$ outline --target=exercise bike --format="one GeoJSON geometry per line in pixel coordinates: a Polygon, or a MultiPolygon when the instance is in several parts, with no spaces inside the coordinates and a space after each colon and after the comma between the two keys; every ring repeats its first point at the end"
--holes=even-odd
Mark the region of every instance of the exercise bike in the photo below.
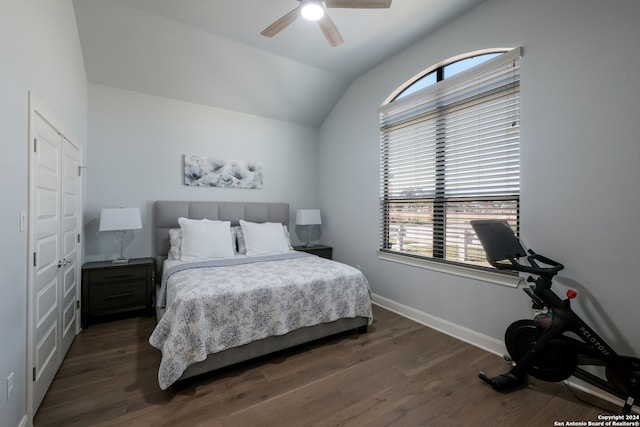
{"type": "Polygon", "coordinates": [[[619,355],[590,327],[571,309],[571,300],[577,296],[576,291],[568,290],[566,299],[561,299],[552,289],[552,278],[565,267],[558,262],[538,254],[531,250],[525,251],[511,228],[505,220],[479,220],[470,222],[486,253],[487,259],[491,265],[500,270],[509,270],[531,274],[526,281],[533,284],[523,289],[533,301],[533,309],[540,313],[535,318],[515,321],[505,331],[505,345],[513,364],[508,372],[491,378],[481,371],[478,377],[497,391],[507,391],[521,386],[526,380],[527,374],[544,381],[555,382],[566,380],[572,375],[624,400],[622,414],[630,414],[635,400],[640,398],[640,359],[619,355]],[[604,376],[593,374],[594,370],[605,368],[604,376]],[[517,260],[525,257],[528,265],[522,264],[517,260]]]}

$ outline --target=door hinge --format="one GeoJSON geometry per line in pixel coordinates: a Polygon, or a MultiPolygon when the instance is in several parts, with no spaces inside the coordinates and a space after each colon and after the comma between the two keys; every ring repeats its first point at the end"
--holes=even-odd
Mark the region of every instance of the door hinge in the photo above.
{"type": "Polygon", "coordinates": [[[37,138],[34,138],[34,153],[37,152],[37,138]]]}
{"type": "Polygon", "coordinates": [[[76,309],[79,310],[80,308],[80,300],[77,300],[76,303],[76,309]]]}
{"type": "Polygon", "coordinates": [[[32,381],[36,382],[36,367],[34,366],[32,370],[32,381]]]}
{"type": "Polygon", "coordinates": [[[81,236],[79,232],[77,235],[77,243],[80,243],[81,241],[81,236]]]}
{"type": "Polygon", "coordinates": [[[37,265],[37,254],[35,251],[33,254],[33,266],[36,267],[37,265]]]}

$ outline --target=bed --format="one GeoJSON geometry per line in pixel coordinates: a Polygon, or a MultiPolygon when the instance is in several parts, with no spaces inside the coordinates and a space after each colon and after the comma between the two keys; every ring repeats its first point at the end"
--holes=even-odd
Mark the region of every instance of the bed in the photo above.
{"type": "Polygon", "coordinates": [[[163,352],[158,374],[159,388],[166,389],[188,378],[325,337],[351,330],[363,333],[372,321],[369,285],[360,271],[352,267],[292,249],[287,239],[288,248],[265,253],[255,251],[256,233],[266,230],[275,231],[276,224],[289,225],[289,205],[285,203],[262,203],[159,201],[153,207],[154,256],[156,263],[156,287],[155,304],[158,323],[148,342],[163,352]],[[174,239],[176,230],[189,233],[190,226],[213,228],[212,221],[228,222],[227,231],[220,239],[232,239],[234,252],[210,258],[187,257],[186,251],[179,260],[168,254],[176,248],[170,245],[169,229],[174,239]]]}

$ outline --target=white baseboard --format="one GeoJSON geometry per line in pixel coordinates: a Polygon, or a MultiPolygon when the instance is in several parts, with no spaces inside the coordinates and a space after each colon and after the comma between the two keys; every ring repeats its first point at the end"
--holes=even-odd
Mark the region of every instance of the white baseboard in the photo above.
{"type": "MultiPolygon", "coordinates": [[[[456,324],[386,298],[373,293],[372,298],[373,303],[395,313],[453,337],[489,352],[501,356],[507,354],[505,344],[501,341],[456,324]]],[[[623,400],[574,377],[572,377],[564,382],[572,387],[617,405],[623,406],[624,402],[623,400]]],[[[640,408],[636,406],[632,409],[636,413],[640,413],[640,408]]]]}
{"type": "Polygon", "coordinates": [[[465,342],[497,355],[502,356],[506,353],[506,348],[503,342],[493,338],[432,315],[394,301],[373,293],[372,297],[373,303],[395,313],[465,342]]]}

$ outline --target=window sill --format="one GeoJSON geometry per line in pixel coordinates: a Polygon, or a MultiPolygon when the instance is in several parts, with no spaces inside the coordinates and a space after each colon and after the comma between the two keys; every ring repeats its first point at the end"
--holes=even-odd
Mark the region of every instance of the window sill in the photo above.
{"type": "Polygon", "coordinates": [[[515,288],[520,284],[523,279],[516,275],[490,270],[479,269],[434,261],[382,251],[378,251],[378,258],[382,260],[389,261],[412,266],[473,279],[510,287],[515,288]]]}

